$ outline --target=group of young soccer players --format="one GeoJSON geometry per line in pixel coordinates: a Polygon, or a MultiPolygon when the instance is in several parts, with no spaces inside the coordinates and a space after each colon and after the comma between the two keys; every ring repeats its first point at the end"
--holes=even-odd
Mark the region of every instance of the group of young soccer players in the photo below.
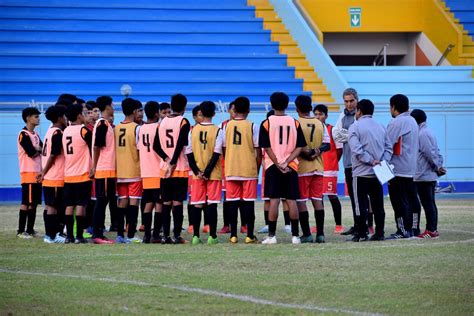
{"type": "MultiPolygon", "coordinates": [[[[293,244],[309,242],[325,243],[323,194],[329,194],[336,224],[334,233],[342,233],[341,205],[337,197],[337,180],[338,162],[343,153],[342,144],[335,143],[331,126],[324,124],[328,114],[328,108],[320,103],[313,110],[311,98],[303,95],[295,99],[298,120],[285,113],[289,103],[288,95],[276,91],[270,98],[272,110],[259,126],[247,119],[250,109],[250,100],[245,97],[236,98],[229,106],[230,119],[217,126],[213,121],[217,106],[211,101],[205,101],[193,109],[194,126],[184,116],[188,99],[182,94],[173,95],[170,103],[147,102],[144,109],[140,101],[128,97],[120,103],[125,119],[114,126],[114,106],[112,98],[105,95],[87,103],[71,95],[61,95],[56,104],[46,109],[45,116],[52,123],[46,133],[43,144],[35,130],[39,123],[40,112],[35,108],[24,108],[22,117],[26,124],[18,136],[18,148],[22,189],[22,198],[17,236],[21,238],[30,238],[35,235],[34,226],[37,206],[41,204],[43,193],[45,203],[44,218],[46,234],[43,240],[48,243],[87,243],[83,230],[88,229],[95,244],[126,243],[148,243],[179,244],[188,242],[181,237],[183,227],[183,202],[188,199],[189,232],[193,234],[191,242],[194,246],[203,242],[200,235],[202,215],[204,214],[204,231],[209,233],[207,244],[218,243],[217,233],[230,233],[229,243],[238,243],[238,215],[240,209],[241,221],[241,232],[246,234],[244,241],[248,245],[258,242],[254,232],[258,177],[262,166],[262,198],[265,202],[264,211],[266,225],[260,232],[269,232],[261,244],[275,244],[279,203],[283,200],[288,213],[288,222],[293,244]],[[107,204],[110,210],[111,231],[116,231],[116,240],[105,238],[105,217],[107,204]],[[217,232],[218,216],[217,206],[221,201],[224,190],[224,227],[217,232]],[[307,200],[312,202],[317,227],[310,228],[307,200]],[[137,238],[137,229],[140,207],[144,238],[137,238]],[[173,219],[173,231],[171,236],[171,215],[173,219]]],[[[370,202],[378,203],[379,187],[363,192],[357,207],[354,241],[365,240],[368,231],[367,222],[368,203],[363,201],[370,196],[370,202]]],[[[384,152],[371,154],[372,141],[365,145],[366,137],[358,146],[365,170],[382,160],[384,152]]],[[[383,225],[379,203],[373,211],[376,217],[377,228],[373,240],[383,240],[383,225]]],[[[373,172],[359,176],[370,179],[366,186],[375,187],[373,172]]],[[[369,115],[362,99],[359,116],[369,115]]],[[[359,153],[354,156],[356,166],[359,153]]]]}

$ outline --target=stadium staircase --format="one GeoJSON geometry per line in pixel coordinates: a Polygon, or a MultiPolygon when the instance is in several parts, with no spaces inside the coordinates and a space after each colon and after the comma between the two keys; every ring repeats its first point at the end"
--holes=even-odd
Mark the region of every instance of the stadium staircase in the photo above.
{"type": "Polygon", "coordinates": [[[442,3],[443,8],[452,19],[457,26],[462,32],[462,52],[459,57],[460,62],[461,64],[472,65],[474,66],[474,43],[473,39],[474,33],[474,1],[470,0],[444,0],[442,3]]]}
{"type": "Polygon", "coordinates": [[[388,103],[391,96],[398,93],[406,94],[410,99],[411,103],[425,103],[438,104],[469,103],[471,107],[474,100],[474,80],[472,77],[472,66],[425,66],[421,67],[397,66],[384,67],[362,66],[339,66],[338,68],[351,86],[357,90],[361,98],[368,98],[377,103],[388,103]]]}
{"type": "Polygon", "coordinates": [[[319,101],[332,101],[330,94],[305,60],[277,17],[272,14],[269,6],[260,7],[256,10],[244,0],[209,0],[205,1],[183,0],[178,1],[158,0],[114,1],[84,0],[80,1],[64,0],[2,0],[0,6],[0,101],[54,101],[60,93],[72,93],[86,99],[106,94],[121,100],[120,85],[129,84],[132,88],[131,96],[145,101],[152,99],[165,102],[173,93],[184,93],[192,101],[210,100],[227,102],[242,94],[248,96],[252,102],[268,102],[270,94],[275,91],[283,91],[289,94],[292,100],[299,94],[311,95],[319,101]]]}

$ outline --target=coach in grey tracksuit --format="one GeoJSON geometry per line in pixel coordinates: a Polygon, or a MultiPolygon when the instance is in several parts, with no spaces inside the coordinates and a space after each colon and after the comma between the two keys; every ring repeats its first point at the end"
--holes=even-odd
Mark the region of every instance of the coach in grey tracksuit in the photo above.
{"type": "Polygon", "coordinates": [[[390,150],[386,137],[386,132],[384,127],[373,119],[374,106],[372,102],[364,99],[358,102],[356,114],[357,121],[349,128],[349,144],[352,154],[351,158],[352,166],[353,186],[355,201],[356,217],[358,230],[351,240],[356,242],[368,240],[367,231],[367,222],[369,202],[368,195],[370,198],[370,202],[376,223],[375,233],[370,240],[384,240],[384,225],[385,215],[383,201],[383,189],[374,172],[373,167],[380,162],[386,148],[390,150]]]}
{"type": "MultiPolygon", "coordinates": [[[[355,120],[356,107],[358,102],[358,95],[356,89],[349,88],[343,91],[343,98],[345,107],[344,111],[340,114],[336,123],[332,130],[332,135],[335,142],[343,143],[343,162],[346,186],[350,197],[354,221],[354,227],[357,225],[356,221],[355,204],[352,181],[352,173],[351,152],[348,140],[349,135],[348,130],[355,120]]],[[[351,234],[355,231],[353,227],[346,232],[343,233],[343,235],[351,234]]]]}
{"type": "MultiPolygon", "coordinates": [[[[419,149],[417,159],[417,167],[414,179],[418,195],[426,215],[426,231],[417,237],[423,238],[435,238],[439,236],[437,231],[438,213],[437,207],[435,201],[435,189],[438,177],[447,173],[443,166],[443,158],[438,147],[436,138],[430,129],[426,125],[426,113],[420,109],[416,109],[411,112],[411,116],[415,119],[419,127],[419,149]]],[[[421,208],[418,203],[418,208],[421,213],[421,208]]]]}
{"type": "Polygon", "coordinates": [[[397,232],[386,239],[394,239],[409,238],[413,236],[413,226],[418,227],[418,216],[413,217],[413,212],[416,208],[417,199],[418,199],[415,186],[413,180],[416,172],[418,149],[418,126],[414,118],[410,116],[409,109],[409,99],[404,95],[399,94],[391,97],[390,102],[390,109],[391,113],[394,118],[387,126],[387,136],[390,147],[384,154],[384,159],[394,166],[395,178],[389,181],[388,187],[391,203],[395,213],[397,232]]]}

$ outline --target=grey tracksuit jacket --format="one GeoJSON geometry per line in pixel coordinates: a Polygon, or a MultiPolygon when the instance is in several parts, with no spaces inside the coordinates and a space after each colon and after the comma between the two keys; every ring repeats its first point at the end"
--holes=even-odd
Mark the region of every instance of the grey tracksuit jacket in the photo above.
{"type": "Polygon", "coordinates": [[[440,151],[437,144],[437,140],[431,130],[427,127],[426,122],[419,124],[419,149],[417,157],[417,166],[416,173],[414,177],[414,181],[435,181],[439,178],[436,172],[443,164],[443,158],[440,153],[440,151]]]}

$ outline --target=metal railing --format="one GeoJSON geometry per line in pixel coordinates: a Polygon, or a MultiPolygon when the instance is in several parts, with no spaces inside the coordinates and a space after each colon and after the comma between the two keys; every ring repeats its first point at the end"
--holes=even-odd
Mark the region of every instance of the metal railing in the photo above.
{"type": "Polygon", "coordinates": [[[387,66],[387,48],[389,45],[390,44],[385,44],[381,49],[375,58],[373,62],[373,66],[379,66],[380,63],[383,62],[383,66],[387,66]]]}
{"type": "Polygon", "coordinates": [[[442,55],[436,64],[436,66],[440,66],[445,59],[455,46],[454,44],[449,44],[446,48],[442,55]]]}

